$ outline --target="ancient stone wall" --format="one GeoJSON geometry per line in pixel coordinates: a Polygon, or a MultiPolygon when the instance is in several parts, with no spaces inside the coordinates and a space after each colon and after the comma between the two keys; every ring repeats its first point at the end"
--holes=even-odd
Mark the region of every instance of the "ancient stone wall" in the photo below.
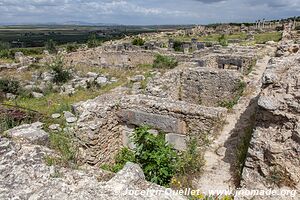
{"type": "Polygon", "coordinates": [[[184,70],[181,76],[181,86],[180,90],[181,94],[179,94],[181,100],[191,103],[204,105],[207,106],[219,106],[220,102],[229,101],[233,100],[237,94],[239,85],[241,81],[241,77],[237,73],[225,70],[219,70],[203,68],[192,68],[189,70],[184,70]]]}
{"type": "Polygon", "coordinates": [[[300,105],[299,101],[300,95],[300,71],[299,67],[300,61],[300,53],[293,56],[282,58],[273,59],[266,71],[263,78],[264,88],[258,100],[259,109],[257,115],[257,122],[251,142],[242,176],[242,186],[249,189],[259,189],[280,188],[285,187],[300,190],[300,158],[299,154],[300,144],[300,105]]]}
{"type": "Polygon", "coordinates": [[[153,62],[155,53],[150,51],[104,51],[99,48],[94,49],[82,51],[71,53],[65,56],[65,61],[67,66],[86,66],[91,67],[89,66],[104,67],[134,67],[140,64],[152,64],[153,62]]]}
{"type": "Polygon", "coordinates": [[[241,56],[237,55],[233,56],[233,55],[220,54],[216,54],[214,55],[209,55],[204,57],[199,60],[199,65],[202,67],[214,68],[235,70],[239,72],[242,74],[248,74],[251,70],[254,65],[255,65],[256,59],[254,56],[241,56]]]}
{"type": "Polygon", "coordinates": [[[197,67],[199,68],[192,68],[176,69],[168,72],[162,76],[154,77],[152,81],[150,81],[146,89],[146,94],[167,98],[179,100],[184,101],[195,104],[199,104],[207,106],[218,106],[220,102],[225,101],[230,101],[235,97],[241,78],[239,74],[232,71],[222,70],[210,68],[197,67]]]}
{"type": "Polygon", "coordinates": [[[128,132],[128,127],[132,126],[135,127],[145,125],[149,125],[155,130],[165,132],[167,141],[175,146],[179,150],[184,150],[188,137],[192,135],[198,138],[200,145],[208,137],[214,137],[218,132],[222,126],[226,113],[226,109],[220,108],[211,108],[168,99],[164,99],[157,97],[153,97],[142,95],[132,95],[126,96],[121,94],[117,96],[113,95],[104,95],[92,100],[74,105],[74,107],[79,116],[76,131],[76,135],[79,151],[79,157],[82,162],[94,165],[99,165],[105,163],[110,163],[114,161],[114,156],[122,146],[127,146],[129,143],[130,132],[132,133],[133,129],[128,132]]]}

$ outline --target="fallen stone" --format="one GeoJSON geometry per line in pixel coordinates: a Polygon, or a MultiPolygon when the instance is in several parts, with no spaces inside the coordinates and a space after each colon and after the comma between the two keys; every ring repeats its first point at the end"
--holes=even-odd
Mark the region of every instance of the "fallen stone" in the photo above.
{"type": "Polygon", "coordinates": [[[133,77],[129,80],[131,81],[134,82],[139,82],[145,80],[145,77],[142,75],[137,75],[133,77]]]}
{"type": "Polygon", "coordinates": [[[95,81],[100,85],[105,85],[108,81],[106,77],[100,76],[102,77],[98,77],[95,81]]]}
{"type": "Polygon", "coordinates": [[[275,110],[279,108],[279,104],[278,100],[272,97],[265,96],[261,96],[258,100],[258,105],[263,108],[267,110],[275,110]]]}
{"type": "Polygon", "coordinates": [[[54,131],[59,131],[63,130],[61,129],[59,124],[53,124],[48,127],[48,128],[54,131]]]}
{"type": "Polygon", "coordinates": [[[39,122],[35,122],[37,123],[29,124],[25,124],[14,128],[4,132],[4,134],[14,139],[21,140],[36,144],[47,144],[49,139],[49,134],[43,130],[42,131],[42,126],[43,124],[39,122]]]}
{"type": "Polygon", "coordinates": [[[45,96],[42,94],[42,93],[32,92],[32,96],[35,98],[41,98],[45,96]]]}
{"type": "Polygon", "coordinates": [[[57,113],[55,113],[50,116],[54,119],[56,119],[61,117],[61,114],[57,113]]]}

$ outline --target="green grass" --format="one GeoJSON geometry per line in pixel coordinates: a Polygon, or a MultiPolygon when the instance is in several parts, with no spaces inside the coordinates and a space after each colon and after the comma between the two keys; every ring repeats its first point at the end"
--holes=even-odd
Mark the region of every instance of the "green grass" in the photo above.
{"type": "Polygon", "coordinates": [[[263,44],[267,42],[268,41],[273,41],[277,42],[280,41],[282,36],[280,32],[269,32],[267,33],[262,33],[254,35],[255,40],[257,44],[263,44]]]}
{"type": "Polygon", "coordinates": [[[56,93],[49,94],[44,97],[39,99],[31,98],[21,98],[14,101],[11,101],[5,102],[11,105],[16,105],[31,109],[39,112],[46,115],[49,115],[62,110],[60,109],[66,105],[70,105],[77,102],[95,98],[96,97],[106,92],[107,92],[121,84],[120,82],[117,82],[103,87],[98,90],[78,90],[75,94],[71,96],[58,94],[56,93]]]}
{"type": "MultiPolygon", "coordinates": [[[[259,33],[254,35],[255,41],[253,42],[245,42],[244,40],[248,39],[247,38],[247,34],[245,33],[235,33],[226,35],[226,38],[229,40],[240,40],[242,41],[241,44],[244,45],[264,44],[265,42],[273,40],[273,41],[278,42],[281,38],[281,33],[279,32],[269,32],[265,33],[259,33]]],[[[196,38],[199,42],[218,42],[219,38],[220,38],[221,34],[212,34],[210,35],[197,37],[191,36],[180,36],[173,38],[175,39],[182,42],[190,42],[192,38],[196,38]]]]}

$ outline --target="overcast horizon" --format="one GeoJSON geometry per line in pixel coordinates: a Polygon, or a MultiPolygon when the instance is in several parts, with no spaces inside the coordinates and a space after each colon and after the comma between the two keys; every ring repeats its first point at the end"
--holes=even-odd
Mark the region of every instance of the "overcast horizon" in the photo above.
{"type": "Polygon", "coordinates": [[[22,24],[65,23],[71,21],[80,21],[90,23],[119,24],[130,25],[152,25],[175,24],[203,24],[216,23],[239,22],[253,22],[258,19],[277,19],[291,17],[300,15],[300,0],[287,0],[283,2],[280,0],[183,0],[164,0],[163,2],[158,0],[148,0],[142,2],[138,0],[85,0],[24,0],[0,0],[0,24],[22,24]]]}

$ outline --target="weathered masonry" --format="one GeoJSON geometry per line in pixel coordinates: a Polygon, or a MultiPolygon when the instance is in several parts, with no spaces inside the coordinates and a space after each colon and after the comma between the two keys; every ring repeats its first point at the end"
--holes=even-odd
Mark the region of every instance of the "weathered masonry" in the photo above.
{"type": "Polygon", "coordinates": [[[130,137],[135,127],[143,125],[148,125],[152,127],[154,135],[158,131],[163,131],[166,135],[166,141],[174,145],[177,150],[185,150],[186,140],[189,136],[193,136],[201,140],[204,134],[212,136],[217,133],[222,125],[226,115],[226,109],[220,108],[211,108],[189,103],[156,97],[152,97],[143,95],[133,95],[129,96],[121,97],[117,100],[111,100],[109,96],[105,97],[103,96],[87,102],[76,105],[74,106],[80,117],[76,133],[76,136],[78,140],[80,157],[82,161],[94,165],[113,162],[113,159],[118,150],[124,146],[133,147],[130,141],[130,137]]]}

